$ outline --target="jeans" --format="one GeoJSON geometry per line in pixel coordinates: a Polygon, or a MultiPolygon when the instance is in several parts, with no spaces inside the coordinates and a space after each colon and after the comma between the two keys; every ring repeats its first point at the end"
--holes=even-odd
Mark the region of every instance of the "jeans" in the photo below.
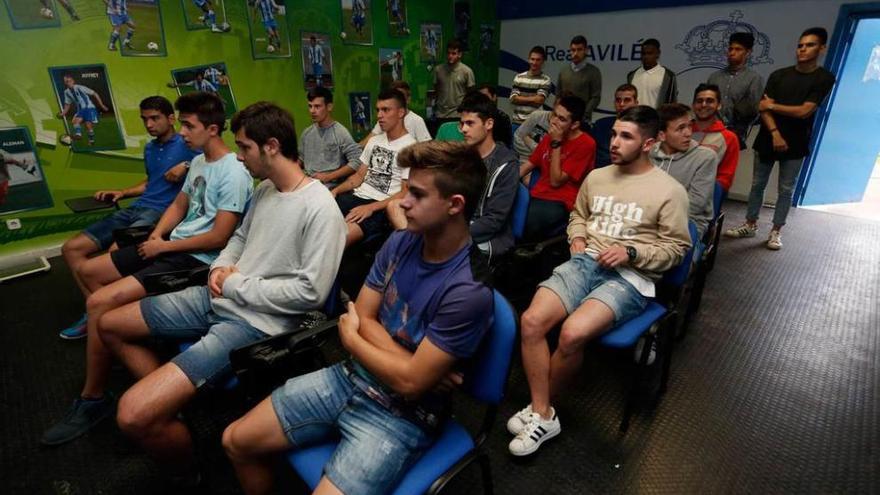
{"type": "MultiPolygon", "coordinates": [[[[804,158],[779,160],[780,167],[778,185],[778,193],[773,220],[774,226],[784,226],[791,205],[793,192],[804,158]]],[[[763,158],[755,152],[754,170],[751,188],[748,201],[746,220],[752,222],[757,221],[760,209],[763,202],[764,192],[774,165],[775,161],[763,158]]]]}

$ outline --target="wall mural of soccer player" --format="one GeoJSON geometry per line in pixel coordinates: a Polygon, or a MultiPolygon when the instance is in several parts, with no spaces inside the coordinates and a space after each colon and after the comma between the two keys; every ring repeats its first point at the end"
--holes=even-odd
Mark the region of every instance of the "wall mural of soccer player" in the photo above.
{"type": "Polygon", "coordinates": [[[466,0],[455,0],[454,7],[454,26],[455,38],[461,41],[462,47],[462,51],[469,51],[469,39],[471,24],[470,3],[466,0]]]}
{"type": "Polygon", "coordinates": [[[110,40],[109,38],[108,50],[113,51],[117,51],[117,43],[120,39],[123,28],[125,28],[125,36],[122,42],[122,47],[130,47],[135,33],[136,25],[128,10],[128,0],[103,0],[106,7],[106,11],[111,27],[110,40]]]}
{"type": "Polygon", "coordinates": [[[388,17],[389,21],[389,35],[397,37],[407,37],[410,33],[407,23],[407,19],[406,0],[386,0],[387,2],[388,17]]]}
{"type": "Polygon", "coordinates": [[[489,61],[489,55],[495,45],[494,40],[495,26],[490,23],[480,23],[480,36],[479,59],[485,61],[489,61]]]}
{"type": "Polygon", "coordinates": [[[249,7],[247,10],[251,40],[252,54],[254,59],[275,58],[289,58],[291,54],[289,35],[289,26],[286,15],[286,7],[283,0],[248,0],[249,7]]]}
{"type": "MultiPolygon", "coordinates": [[[[52,0],[5,0],[5,2],[13,29],[34,29],[56,27],[61,26],[58,10],[52,0]]],[[[72,20],[80,20],[75,11],[72,11],[72,20]]],[[[66,0],[61,4],[66,7],[71,6],[66,0]]],[[[67,12],[71,13],[72,8],[67,12]]]]}
{"type": "Polygon", "coordinates": [[[422,23],[420,26],[420,58],[421,62],[426,62],[434,65],[438,59],[438,54],[441,46],[443,46],[442,41],[442,27],[440,23],[422,23]]]}
{"type": "Polygon", "coordinates": [[[51,67],[49,71],[59,106],[58,117],[64,120],[68,137],[62,137],[62,143],[67,144],[71,142],[73,151],[80,152],[121,149],[125,149],[125,142],[118,122],[106,68],[103,64],[83,66],[51,67]]]}
{"type": "Polygon", "coordinates": [[[231,28],[227,20],[224,0],[181,0],[186,26],[188,30],[209,29],[214,33],[222,33],[229,32],[231,28]]]}
{"type": "Polygon", "coordinates": [[[209,64],[171,70],[172,81],[167,84],[168,87],[176,88],[179,95],[195,91],[203,91],[217,94],[223,100],[225,112],[227,119],[231,118],[237,110],[235,99],[230,80],[225,63],[220,62],[209,64]]]}
{"type": "Polygon", "coordinates": [[[29,130],[25,127],[0,129],[0,215],[28,210],[53,207],[53,202],[31,140],[29,130]]]}
{"type": "Polygon", "coordinates": [[[342,11],[342,27],[340,35],[346,44],[368,45],[372,45],[373,41],[373,37],[371,7],[371,0],[340,0],[342,11]]]}
{"type": "Polygon", "coordinates": [[[379,51],[380,87],[383,89],[389,88],[392,82],[403,79],[403,71],[404,61],[401,49],[397,48],[381,48],[379,51]]]}
{"type": "Polygon", "coordinates": [[[327,88],[332,88],[334,84],[332,64],[332,57],[329,36],[325,33],[301,31],[302,60],[303,66],[304,86],[306,90],[319,86],[327,88]]]}
{"type": "Polygon", "coordinates": [[[133,18],[137,18],[137,38],[132,42],[134,30],[132,26],[124,23],[118,26],[113,23],[122,19],[109,14],[114,29],[108,49],[116,50],[116,42],[119,38],[120,32],[117,28],[125,25],[128,29],[120,51],[123,56],[167,56],[161,10],[159,0],[105,0],[109,12],[111,4],[116,3],[117,9],[121,8],[126,11],[129,23],[134,24],[133,18]]]}
{"type": "Polygon", "coordinates": [[[371,107],[370,94],[367,92],[354,92],[349,94],[350,117],[352,136],[357,143],[362,139],[368,135],[371,129],[371,107]]]}

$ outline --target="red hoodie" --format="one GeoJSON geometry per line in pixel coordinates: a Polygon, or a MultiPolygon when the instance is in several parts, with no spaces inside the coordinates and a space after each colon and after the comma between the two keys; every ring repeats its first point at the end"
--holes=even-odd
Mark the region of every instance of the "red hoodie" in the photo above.
{"type": "Polygon", "coordinates": [[[739,160],[739,141],[736,134],[726,128],[720,120],[716,119],[708,129],[702,131],[698,130],[696,122],[692,122],[693,137],[699,144],[712,150],[717,154],[719,162],[717,168],[716,180],[720,183],[726,193],[731,187],[739,160]]]}

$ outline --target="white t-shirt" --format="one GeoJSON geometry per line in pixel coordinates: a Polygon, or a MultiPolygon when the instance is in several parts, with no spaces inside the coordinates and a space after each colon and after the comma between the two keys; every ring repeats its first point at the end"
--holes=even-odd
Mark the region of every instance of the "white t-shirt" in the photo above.
{"type": "Polygon", "coordinates": [[[408,179],[409,169],[401,169],[397,164],[397,155],[399,151],[408,146],[417,142],[410,134],[406,134],[389,143],[387,134],[383,133],[377,136],[373,136],[368,142],[360,158],[362,165],[368,167],[363,183],[353,191],[354,195],[361,198],[382,201],[401,191],[402,185],[401,181],[408,179]]]}
{"type": "MultiPolygon", "coordinates": [[[[409,134],[413,136],[417,142],[423,142],[433,140],[422,117],[409,109],[404,118],[404,126],[409,134]]],[[[383,133],[378,123],[372,129],[371,133],[374,137],[383,133]]]]}
{"type": "Polygon", "coordinates": [[[665,73],[665,69],[662,65],[658,64],[647,71],[643,67],[639,67],[633,76],[632,83],[637,89],[638,99],[640,104],[652,107],[656,107],[660,89],[662,85],[665,73]]]}

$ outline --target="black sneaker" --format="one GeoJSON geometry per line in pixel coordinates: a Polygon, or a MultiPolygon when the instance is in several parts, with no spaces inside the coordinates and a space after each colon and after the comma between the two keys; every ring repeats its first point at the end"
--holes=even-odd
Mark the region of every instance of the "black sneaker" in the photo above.
{"type": "Polygon", "coordinates": [[[45,431],[40,441],[42,445],[53,446],[64,444],[77,438],[85,433],[115,411],[115,399],[108,393],[103,398],[94,400],[79,398],[75,400],[71,408],[63,419],[45,431]]]}

